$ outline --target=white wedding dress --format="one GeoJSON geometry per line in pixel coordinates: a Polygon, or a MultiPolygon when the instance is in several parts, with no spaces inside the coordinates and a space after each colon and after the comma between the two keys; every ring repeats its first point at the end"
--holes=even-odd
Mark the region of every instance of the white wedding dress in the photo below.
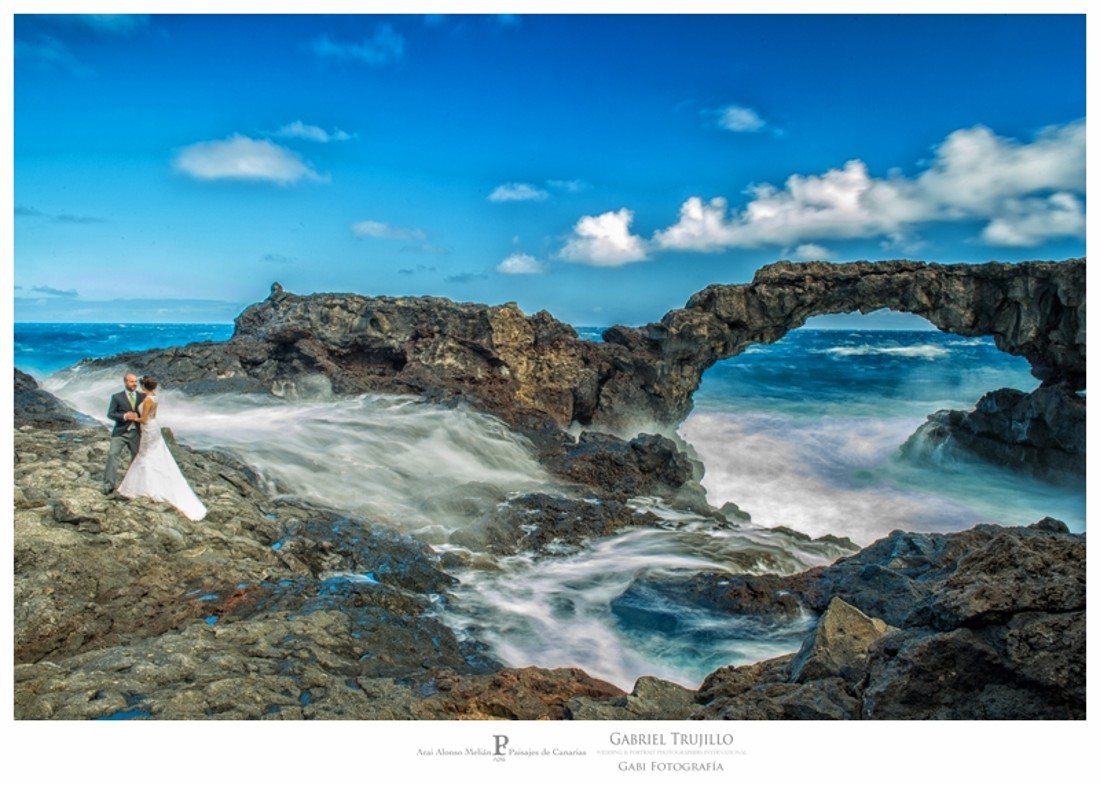
{"type": "Polygon", "coordinates": [[[118,494],[128,498],[145,497],[171,504],[190,520],[197,521],[205,517],[207,509],[193,491],[179,469],[165,442],[154,414],[146,423],[141,425],[142,433],[138,452],[122,482],[117,489],[118,494]]]}

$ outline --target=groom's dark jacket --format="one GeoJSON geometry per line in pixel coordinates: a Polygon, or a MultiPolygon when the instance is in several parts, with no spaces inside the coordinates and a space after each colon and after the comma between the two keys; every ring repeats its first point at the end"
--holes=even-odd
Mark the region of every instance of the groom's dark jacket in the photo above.
{"type": "Polygon", "coordinates": [[[125,434],[131,426],[138,428],[138,424],[125,420],[124,415],[128,412],[139,413],[142,401],[147,397],[142,392],[136,392],[135,406],[131,408],[127,395],[127,391],[122,391],[113,395],[110,400],[107,417],[116,423],[110,435],[117,436],[125,434]]]}

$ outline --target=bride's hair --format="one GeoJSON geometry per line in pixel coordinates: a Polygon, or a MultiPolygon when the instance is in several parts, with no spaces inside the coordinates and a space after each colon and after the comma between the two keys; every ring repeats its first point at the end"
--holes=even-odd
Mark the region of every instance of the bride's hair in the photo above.
{"type": "Polygon", "coordinates": [[[140,381],[141,385],[146,389],[152,391],[156,389],[158,385],[158,382],[156,378],[152,376],[143,376],[140,381]]]}

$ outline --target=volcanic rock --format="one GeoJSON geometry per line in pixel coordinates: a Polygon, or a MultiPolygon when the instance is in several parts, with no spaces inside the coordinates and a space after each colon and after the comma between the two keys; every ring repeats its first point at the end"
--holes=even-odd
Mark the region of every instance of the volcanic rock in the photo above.
{"type": "Polygon", "coordinates": [[[685,720],[697,709],[694,691],[668,681],[646,676],[637,679],[631,694],[600,700],[587,697],[577,697],[570,700],[566,707],[568,720],[685,720]]]}
{"type": "Polygon", "coordinates": [[[15,368],[14,373],[14,409],[17,424],[33,426],[40,429],[59,430],[93,426],[97,424],[95,420],[74,410],[51,393],[41,388],[33,377],[15,368]]]}
{"type": "Polygon", "coordinates": [[[929,416],[927,420],[903,446],[902,451],[907,457],[928,462],[943,462],[944,458],[975,457],[1034,475],[1042,479],[1078,481],[1084,477],[1086,461],[1085,398],[1061,386],[1042,386],[1028,394],[1012,389],[1001,389],[985,394],[972,412],[941,410],[929,416]]]}
{"type": "MultiPolygon", "coordinates": [[[[1068,533],[1062,523],[1047,519],[1030,527],[1015,528],[984,525],[952,535],[917,535],[898,532],[829,567],[771,581],[773,588],[817,611],[828,608],[798,654],[749,666],[720,669],[708,677],[698,692],[695,719],[809,718],[884,719],[1073,719],[1085,717],[1085,537],[1068,533]]],[[[744,584],[729,583],[728,607],[744,609],[744,584]]],[[[716,600],[713,592],[702,599],[709,604],[716,600]]]]}
{"type": "MultiPolygon", "coordinates": [[[[89,363],[94,366],[119,364],[169,379],[186,393],[264,391],[284,396],[373,392],[413,393],[440,402],[469,401],[531,435],[576,425],[623,434],[674,428],[687,416],[704,371],[716,362],[737,355],[754,343],[773,343],[814,315],[889,309],[921,315],[942,330],[964,336],[992,336],[1000,350],[1025,357],[1042,385],[1073,393],[1085,388],[1085,259],[1071,261],[950,265],[905,261],[859,262],[841,264],[780,262],[760,269],[750,284],[709,286],[658,322],[637,328],[617,326],[605,331],[603,344],[578,339],[576,331],[543,311],[528,317],[514,304],[487,306],[430,298],[367,297],[351,294],[294,295],[274,286],[269,298],[242,311],[230,341],[126,354],[89,363]]],[[[1078,421],[1035,401],[1032,405],[1051,415],[1042,419],[1049,431],[1079,434],[1078,421]]],[[[1032,428],[1020,444],[1024,450],[1049,451],[1044,428],[1032,428]]],[[[1012,413],[1000,427],[986,420],[970,429],[979,434],[1010,429],[1020,415],[1012,413]]],[[[999,460],[998,452],[976,448],[976,454],[999,460]]]]}
{"type": "Polygon", "coordinates": [[[881,637],[898,629],[878,619],[872,619],[838,597],[833,597],[826,611],[821,617],[813,634],[805,643],[791,663],[790,670],[790,680],[800,683],[834,677],[839,677],[850,680],[857,675],[862,675],[867,653],[871,645],[881,637]]]}

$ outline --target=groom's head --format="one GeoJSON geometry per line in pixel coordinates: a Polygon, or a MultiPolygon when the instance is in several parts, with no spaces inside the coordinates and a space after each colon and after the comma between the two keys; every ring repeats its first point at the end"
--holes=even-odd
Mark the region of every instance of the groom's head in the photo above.
{"type": "Polygon", "coordinates": [[[127,391],[132,391],[136,390],[138,383],[136,375],[128,372],[124,377],[124,383],[127,391]]]}

